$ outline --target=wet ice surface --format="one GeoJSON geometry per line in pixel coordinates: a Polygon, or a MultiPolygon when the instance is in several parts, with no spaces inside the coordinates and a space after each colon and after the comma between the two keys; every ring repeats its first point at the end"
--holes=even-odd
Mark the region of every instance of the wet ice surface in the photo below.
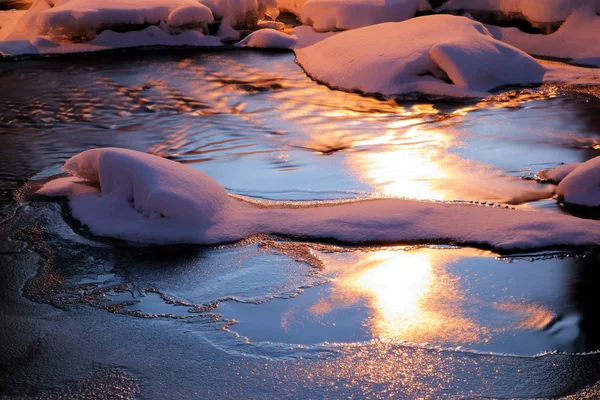
{"type": "MultiPolygon", "coordinates": [[[[119,367],[144,380],[140,391],[149,397],[260,397],[345,397],[352,395],[395,397],[545,397],[573,393],[600,378],[596,297],[598,254],[550,253],[503,258],[481,250],[440,247],[340,247],[323,243],[300,243],[277,237],[256,237],[240,243],[217,247],[133,248],[122,242],[99,242],[66,216],[66,225],[57,204],[30,202],[32,185],[18,196],[23,205],[2,227],[2,279],[5,286],[13,265],[32,268],[22,292],[27,299],[54,306],[51,317],[34,319],[33,339],[48,329],[50,343],[42,345],[34,362],[4,373],[7,392],[30,393],[32,387],[51,387],[90,375],[92,363],[119,367]],[[61,354],[54,369],[41,362],[61,354]],[[38,369],[39,381],[24,383],[38,369]],[[30,260],[37,253],[42,261],[30,260]]],[[[171,158],[207,172],[234,193],[261,199],[314,200],[382,196],[490,202],[563,211],[552,198],[553,186],[522,179],[560,163],[582,162],[599,154],[597,88],[574,94],[565,86],[516,91],[482,103],[446,103],[410,99],[386,101],[333,91],[310,81],[294,63],[292,54],[241,52],[198,54],[96,56],[66,60],[45,60],[0,64],[0,142],[0,186],[7,201],[13,188],[43,167],[59,164],[81,150],[101,146],[123,146],[171,158]]],[[[23,318],[6,311],[7,327],[23,318]]]]}

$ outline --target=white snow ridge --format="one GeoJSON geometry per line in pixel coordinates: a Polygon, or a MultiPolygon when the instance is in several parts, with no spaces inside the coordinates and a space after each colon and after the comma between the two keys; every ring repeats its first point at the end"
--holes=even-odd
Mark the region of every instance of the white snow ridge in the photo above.
{"type": "Polygon", "coordinates": [[[123,239],[139,243],[167,244],[178,243],[212,244],[238,240],[260,233],[280,234],[313,239],[333,239],[352,244],[375,243],[443,242],[489,247],[503,251],[543,248],[553,246],[573,246],[596,245],[600,240],[600,222],[540,211],[522,211],[497,207],[419,201],[400,199],[383,199],[338,203],[325,203],[291,207],[284,202],[273,205],[258,205],[229,196],[222,186],[202,172],[176,162],[139,152],[113,148],[102,148],[85,151],[68,160],[63,168],[74,177],[56,179],[45,184],[37,193],[49,196],[67,196],[73,216],[87,226],[92,234],[123,239]]]}

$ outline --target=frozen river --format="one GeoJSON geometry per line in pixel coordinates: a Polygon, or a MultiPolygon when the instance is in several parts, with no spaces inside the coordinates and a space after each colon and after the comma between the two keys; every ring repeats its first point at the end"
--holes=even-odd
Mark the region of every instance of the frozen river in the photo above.
{"type": "Polygon", "coordinates": [[[189,246],[140,248],[92,237],[57,204],[39,201],[32,193],[40,179],[84,149],[111,146],[140,150],[181,162],[209,174],[234,194],[263,200],[304,201],[389,197],[472,202],[565,213],[552,197],[554,186],[533,180],[540,170],[596,157],[600,148],[600,89],[547,86],[504,92],[481,101],[458,102],[412,96],[394,100],[373,98],[331,90],[308,79],[290,52],[231,51],[203,53],[180,51],[160,55],[152,52],[122,53],[0,63],[0,199],[2,206],[0,260],[0,394],[43,398],[103,393],[144,398],[372,398],[597,397],[600,374],[600,318],[595,294],[600,256],[592,251],[554,250],[542,253],[498,255],[486,250],[435,245],[352,247],[266,236],[218,247],[189,246]],[[46,174],[29,179],[43,169],[46,174]]]}

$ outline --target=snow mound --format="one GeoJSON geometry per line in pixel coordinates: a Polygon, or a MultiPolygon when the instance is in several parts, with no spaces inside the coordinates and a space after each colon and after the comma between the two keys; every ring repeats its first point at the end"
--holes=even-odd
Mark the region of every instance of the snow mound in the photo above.
{"type": "Polygon", "coordinates": [[[596,7],[600,12],[600,1],[596,0],[449,0],[440,7],[437,11],[452,10],[477,11],[497,11],[506,14],[520,13],[527,19],[532,22],[543,23],[548,23],[564,21],[574,10],[583,6],[591,5],[596,7]]]}
{"type": "Polygon", "coordinates": [[[291,13],[297,16],[301,15],[300,14],[301,9],[306,2],[308,0],[277,0],[277,4],[280,11],[287,12],[291,13]]]}
{"type": "Polygon", "coordinates": [[[573,163],[571,164],[567,164],[551,169],[540,171],[537,175],[538,179],[544,182],[558,183],[561,181],[576,168],[583,163],[573,163]]]}
{"type": "Polygon", "coordinates": [[[337,88],[389,95],[416,92],[459,97],[480,97],[493,88],[505,85],[539,83],[543,81],[545,68],[526,53],[493,38],[482,24],[463,17],[444,15],[435,15],[416,18],[403,22],[381,24],[344,32],[308,47],[296,50],[297,61],[312,78],[337,88]]]}
{"type": "Polygon", "coordinates": [[[557,177],[563,179],[556,179],[560,182],[557,187],[557,194],[562,201],[569,204],[592,207],[600,207],[600,156],[581,164],[572,164],[559,167],[556,173],[556,169],[549,172],[557,177]],[[564,173],[569,167],[573,170],[565,175],[564,173]]]}
{"type": "Polygon", "coordinates": [[[123,239],[140,243],[166,244],[175,243],[211,244],[239,240],[255,234],[266,233],[318,239],[333,239],[349,243],[377,243],[438,242],[490,247],[503,251],[561,246],[595,245],[600,242],[600,222],[580,219],[570,216],[537,211],[520,211],[497,207],[428,202],[400,199],[385,199],[351,202],[310,204],[306,205],[285,203],[255,204],[228,196],[223,187],[205,174],[190,167],[155,156],[124,149],[106,148],[85,151],[67,161],[62,169],[75,176],[49,181],[37,192],[45,196],[68,196],[72,215],[86,225],[93,234],[123,239]]]}
{"type": "Polygon", "coordinates": [[[167,23],[170,27],[197,26],[204,26],[205,32],[209,32],[205,25],[214,20],[211,10],[203,4],[192,5],[180,6],[170,13],[167,19],[167,23]]]}
{"type": "Polygon", "coordinates": [[[315,30],[323,32],[327,31],[353,29],[385,22],[402,21],[412,18],[419,9],[429,9],[430,5],[427,0],[307,0],[300,10],[300,18],[303,24],[312,26],[315,30]]]}
{"type": "Polygon", "coordinates": [[[516,28],[490,28],[496,38],[510,44],[531,54],[570,59],[572,63],[596,66],[600,67],[600,24],[600,18],[592,6],[588,5],[574,10],[556,32],[548,35],[534,35],[525,33],[516,28]]]}
{"type": "Polygon", "coordinates": [[[290,49],[295,46],[297,38],[276,30],[267,28],[256,31],[252,33],[238,43],[238,46],[243,47],[253,48],[276,49],[290,49]]]}
{"type": "MultiPolygon", "coordinates": [[[[38,13],[36,20],[37,32],[42,35],[74,37],[81,36],[94,37],[97,32],[124,26],[135,26],[158,25],[163,22],[172,21],[169,25],[178,26],[189,24],[209,22],[213,20],[211,11],[196,0],[104,0],[100,2],[85,0],[59,0],[55,2],[48,2],[48,9],[38,13]]],[[[36,0],[40,3],[48,0],[36,0]]]]}
{"type": "Polygon", "coordinates": [[[56,196],[60,194],[72,196],[70,204],[73,216],[89,226],[92,231],[102,235],[130,238],[141,237],[142,242],[149,237],[159,235],[168,241],[181,229],[185,230],[193,227],[194,231],[200,232],[216,222],[227,209],[230,200],[223,187],[211,178],[201,172],[162,158],[143,153],[114,148],[87,150],[68,160],[62,168],[66,172],[81,180],[66,178],[51,182],[40,191],[41,194],[56,196]],[[100,185],[100,191],[92,188],[88,185],[100,185]]]}

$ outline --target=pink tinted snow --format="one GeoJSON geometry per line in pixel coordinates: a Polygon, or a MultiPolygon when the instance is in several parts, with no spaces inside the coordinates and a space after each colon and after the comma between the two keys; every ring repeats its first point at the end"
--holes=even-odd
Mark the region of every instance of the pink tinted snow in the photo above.
{"type": "Polygon", "coordinates": [[[442,242],[489,247],[502,251],[560,246],[596,245],[600,240],[600,222],[539,211],[522,211],[497,207],[419,201],[400,199],[377,199],[364,201],[299,205],[282,202],[268,205],[258,205],[229,196],[220,184],[205,174],[190,167],[155,156],[124,149],[105,148],[85,151],[67,161],[63,169],[79,178],[61,178],[44,185],[38,193],[53,196],[68,196],[73,216],[89,227],[91,233],[142,243],[168,244],[177,243],[212,244],[238,240],[260,233],[280,234],[313,239],[333,239],[353,244],[368,243],[442,242]]]}

